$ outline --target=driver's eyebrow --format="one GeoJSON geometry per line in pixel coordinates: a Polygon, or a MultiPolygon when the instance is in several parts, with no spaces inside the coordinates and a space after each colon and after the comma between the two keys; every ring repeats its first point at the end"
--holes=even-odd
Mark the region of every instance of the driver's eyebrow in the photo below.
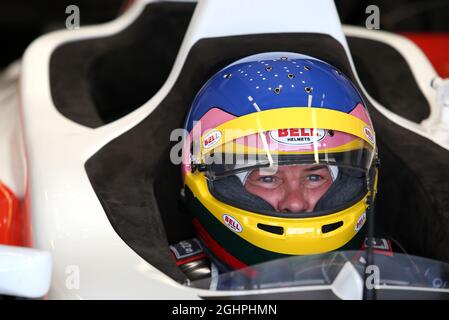
{"type": "Polygon", "coordinates": [[[326,165],[319,165],[311,167],[303,170],[308,172],[312,171],[316,171],[324,168],[328,168],[327,167],[326,165]]]}

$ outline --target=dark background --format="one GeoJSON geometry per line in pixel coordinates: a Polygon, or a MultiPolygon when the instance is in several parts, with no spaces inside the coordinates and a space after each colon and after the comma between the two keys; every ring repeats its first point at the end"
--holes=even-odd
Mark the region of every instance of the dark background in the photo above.
{"type": "Polygon", "coordinates": [[[0,47],[0,69],[4,67],[16,59],[20,58],[27,46],[36,38],[41,35],[53,30],[65,28],[65,21],[68,16],[65,12],[67,6],[72,5],[77,5],[80,9],[80,21],[81,27],[87,25],[105,22],[114,19],[119,13],[125,1],[121,0],[0,0],[0,38],[3,44],[0,47]]]}
{"type": "MultiPolygon", "coordinates": [[[[21,56],[29,43],[40,35],[52,30],[64,28],[67,15],[64,8],[72,4],[79,6],[80,12],[81,27],[87,25],[105,22],[114,19],[121,11],[127,1],[120,0],[7,0],[1,0],[0,5],[0,36],[3,43],[0,50],[0,70],[21,56]]],[[[371,4],[379,6],[380,12],[381,29],[398,32],[407,31],[444,31],[449,32],[449,0],[336,0],[337,7],[343,23],[364,26],[367,15],[365,11],[366,7],[371,4]]]]}
{"type": "Polygon", "coordinates": [[[336,0],[337,9],[338,9],[342,23],[361,26],[365,26],[365,21],[368,16],[365,12],[366,7],[370,5],[377,5],[380,10],[380,21],[382,30],[397,32],[415,32],[419,31],[426,32],[449,32],[449,0],[336,0]]]}

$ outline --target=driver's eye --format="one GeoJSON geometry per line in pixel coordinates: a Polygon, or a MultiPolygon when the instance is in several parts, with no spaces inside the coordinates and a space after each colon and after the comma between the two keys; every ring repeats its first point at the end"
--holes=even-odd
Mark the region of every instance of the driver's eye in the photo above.
{"type": "Polygon", "coordinates": [[[262,176],[264,177],[260,177],[259,180],[260,181],[264,183],[273,183],[275,181],[275,177],[271,176],[262,176]]]}
{"type": "Polygon", "coordinates": [[[309,181],[311,181],[315,182],[320,180],[323,178],[319,175],[309,175],[308,177],[309,181]]]}

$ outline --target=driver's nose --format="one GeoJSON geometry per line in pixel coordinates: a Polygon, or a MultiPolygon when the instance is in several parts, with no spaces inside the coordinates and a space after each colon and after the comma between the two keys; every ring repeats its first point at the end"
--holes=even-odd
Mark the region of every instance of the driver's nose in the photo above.
{"type": "Polygon", "coordinates": [[[278,202],[278,210],[281,212],[303,212],[308,210],[308,203],[303,193],[298,191],[299,190],[290,190],[282,200],[278,202]]]}

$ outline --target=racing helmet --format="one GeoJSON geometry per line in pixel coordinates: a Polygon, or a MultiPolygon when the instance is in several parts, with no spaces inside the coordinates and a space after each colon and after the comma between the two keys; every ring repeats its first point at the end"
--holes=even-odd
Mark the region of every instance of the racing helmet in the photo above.
{"type": "Polygon", "coordinates": [[[184,197],[199,239],[208,255],[225,270],[236,269],[286,256],[319,254],[339,249],[359,249],[365,239],[364,228],[368,203],[376,192],[377,177],[375,133],[365,103],[354,85],[340,70],[321,60],[301,54],[288,52],[268,52],[254,55],[241,59],[224,68],[210,78],[198,92],[187,116],[185,127],[187,134],[183,146],[182,172],[184,184],[184,197]]]}

